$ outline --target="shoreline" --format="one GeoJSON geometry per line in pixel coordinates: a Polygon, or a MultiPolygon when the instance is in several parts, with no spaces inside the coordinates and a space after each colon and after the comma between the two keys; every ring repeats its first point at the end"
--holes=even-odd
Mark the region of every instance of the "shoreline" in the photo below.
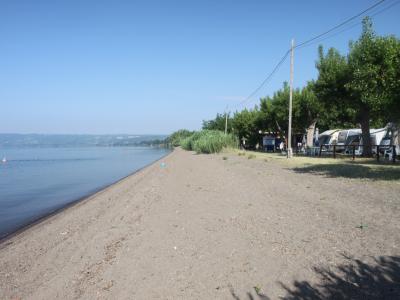
{"type": "Polygon", "coordinates": [[[68,209],[93,198],[97,195],[105,191],[111,187],[138,173],[152,165],[155,164],[164,159],[173,153],[174,149],[172,151],[158,159],[149,164],[144,166],[121,178],[109,184],[106,184],[100,187],[96,188],[92,191],[67,203],[56,209],[47,213],[40,217],[22,226],[16,230],[0,238],[0,249],[7,245],[7,241],[16,236],[43,222],[63,212],[68,209]]]}
{"type": "Polygon", "coordinates": [[[165,168],[154,163],[32,227],[13,237],[0,247],[0,299],[248,299],[260,299],[301,298],[303,286],[320,291],[323,298],[328,298],[332,288],[354,299],[363,299],[365,295],[379,295],[378,299],[397,299],[400,295],[400,289],[395,276],[400,275],[399,188],[374,185],[370,182],[333,178],[296,172],[276,163],[250,159],[230,153],[211,155],[196,154],[178,148],[163,158],[166,164],[165,168]],[[352,276],[376,276],[355,278],[355,282],[368,283],[361,288],[355,285],[347,286],[342,291],[340,283],[326,281],[324,274],[333,274],[340,279],[349,277],[343,270],[356,270],[352,276]],[[376,277],[389,279],[376,285],[373,281],[376,277]],[[380,284],[385,289],[374,290],[380,284]]]}

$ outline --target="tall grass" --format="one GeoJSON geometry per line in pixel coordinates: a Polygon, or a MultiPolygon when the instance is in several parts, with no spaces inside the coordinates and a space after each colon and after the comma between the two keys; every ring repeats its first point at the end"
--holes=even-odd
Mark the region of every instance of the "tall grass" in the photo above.
{"type": "Polygon", "coordinates": [[[170,135],[166,140],[167,143],[171,146],[176,147],[181,145],[183,141],[189,137],[191,137],[194,133],[193,131],[185,130],[187,129],[182,129],[180,130],[179,130],[170,135]]]}
{"type": "Polygon", "coordinates": [[[216,153],[220,152],[225,148],[238,148],[238,141],[236,137],[230,134],[226,135],[223,132],[215,130],[201,130],[203,131],[196,132],[191,136],[183,140],[181,144],[182,148],[186,150],[193,150],[199,153],[216,153]]]}
{"type": "Polygon", "coordinates": [[[192,145],[191,147],[192,140],[192,136],[188,136],[190,137],[187,137],[182,140],[181,139],[180,145],[184,150],[188,150],[188,151],[192,150],[192,145]]]}
{"type": "Polygon", "coordinates": [[[182,148],[189,151],[194,150],[195,150],[194,147],[195,142],[196,142],[204,135],[209,131],[207,130],[201,130],[203,131],[199,131],[192,133],[192,135],[182,140],[181,144],[182,148]]]}
{"type": "Polygon", "coordinates": [[[217,153],[221,151],[225,148],[238,148],[238,139],[234,135],[230,134],[226,135],[222,132],[217,130],[203,130],[195,132],[191,132],[186,130],[181,130],[176,132],[169,137],[170,144],[173,146],[180,146],[184,149],[190,151],[195,151],[198,153],[217,153]]]}
{"type": "Polygon", "coordinates": [[[209,131],[204,134],[195,142],[192,149],[198,153],[216,153],[220,152],[223,148],[238,148],[238,143],[237,138],[230,134],[226,135],[220,131],[209,131]]]}

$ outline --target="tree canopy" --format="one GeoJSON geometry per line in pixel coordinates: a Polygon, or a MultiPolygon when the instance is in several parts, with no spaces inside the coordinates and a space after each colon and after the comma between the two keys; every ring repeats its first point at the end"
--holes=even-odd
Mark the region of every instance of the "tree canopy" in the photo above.
{"type": "Polygon", "coordinates": [[[371,154],[370,135],[370,126],[381,127],[391,121],[399,121],[399,89],[400,79],[399,75],[400,51],[400,41],[393,36],[385,37],[376,36],[372,28],[372,21],[366,17],[363,21],[363,29],[360,38],[355,42],[350,43],[348,56],[341,55],[336,49],[332,48],[324,55],[322,45],[319,49],[319,59],[316,65],[319,72],[318,78],[315,84],[315,93],[330,116],[337,120],[339,124],[361,126],[364,146],[364,153],[367,157],[371,154]]]}
{"type": "MultiPolygon", "coordinates": [[[[370,134],[370,127],[383,127],[389,122],[400,122],[400,40],[393,36],[378,36],[373,32],[371,20],[367,17],[363,21],[362,33],[358,40],[349,44],[349,52],[345,56],[333,47],[324,52],[323,46],[319,46],[316,67],[319,75],[315,81],[310,81],[302,88],[293,89],[293,99],[292,124],[294,133],[302,133],[318,124],[319,129],[346,128],[361,127],[362,131],[365,155],[371,155],[370,134]]],[[[261,98],[259,104],[252,109],[245,109],[236,112],[229,120],[228,130],[237,135],[240,139],[247,138],[249,146],[253,147],[260,142],[260,131],[278,132],[282,137],[287,135],[288,121],[289,86],[285,82],[282,87],[272,95],[261,98]]],[[[225,115],[218,113],[216,119],[203,122],[203,129],[210,129],[225,130],[225,115]]]]}

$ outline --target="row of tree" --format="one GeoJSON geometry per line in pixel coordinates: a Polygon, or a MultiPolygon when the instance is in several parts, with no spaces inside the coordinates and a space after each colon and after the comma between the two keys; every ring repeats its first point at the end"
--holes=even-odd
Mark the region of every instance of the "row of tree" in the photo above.
{"type": "MultiPolygon", "coordinates": [[[[398,123],[400,119],[400,40],[393,36],[378,36],[374,33],[371,20],[367,17],[363,21],[363,27],[361,37],[355,42],[350,42],[349,53],[344,55],[334,48],[330,48],[326,53],[321,45],[319,49],[319,55],[316,65],[318,72],[318,78],[307,83],[305,87],[293,90],[293,133],[308,133],[308,141],[312,140],[314,129],[317,125],[320,129],[361,127],[364,144],[364,155],[371,156],[370,133],[370,127],[382,127],[389,122],[398,123]]],[[[259,131],[267,131],[278,132],[283,136],[287,136],[288,118],[289,86],[285,82],[282,88],[272,95],[260,99],[260,103],[253,108],[235,112],[232,117],[228,116],[228,132],[234,132],[240,139],[246,138],[250,146],[256,145],[260,140],[259,131]]],[[[217,114],[215,119],[203,122],[203,129],[210,129],[225,130],[225,114],[217,114]]]]}

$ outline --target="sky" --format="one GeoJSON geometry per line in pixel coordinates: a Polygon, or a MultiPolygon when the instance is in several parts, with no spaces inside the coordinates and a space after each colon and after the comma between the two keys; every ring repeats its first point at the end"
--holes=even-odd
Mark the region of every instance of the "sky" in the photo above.
{"type": "MultiPolygon", "coordinates": [[[[237,0],[127,1],[110,0],[82,1],[69,0],[29,1],[0,0],[0,133],[137,134],[168,134],[180,128],[201,129],[202,120],[214,118],[217,113],[239,110],[256,105],[261,97],[271,95],[289,79],[289,59],[285,62],[268,83],[243,105],[239,104],[257,88],[288,49],[292,38],[299,43],[327,30],[374,4],[378,0],[296,1],[237,0]]],[[[342,28],[347,30],[294,52],[294,87],[300,87],[317,76],[315,65],[319,43],[326,48],[335,47],[345,54],[350,40],[357,40],[361,31],[360,18],[342,28]]],[[[387,0],[372,11],[374,28],[377,34],[400,36],[400,0],[387,0]]]]}

